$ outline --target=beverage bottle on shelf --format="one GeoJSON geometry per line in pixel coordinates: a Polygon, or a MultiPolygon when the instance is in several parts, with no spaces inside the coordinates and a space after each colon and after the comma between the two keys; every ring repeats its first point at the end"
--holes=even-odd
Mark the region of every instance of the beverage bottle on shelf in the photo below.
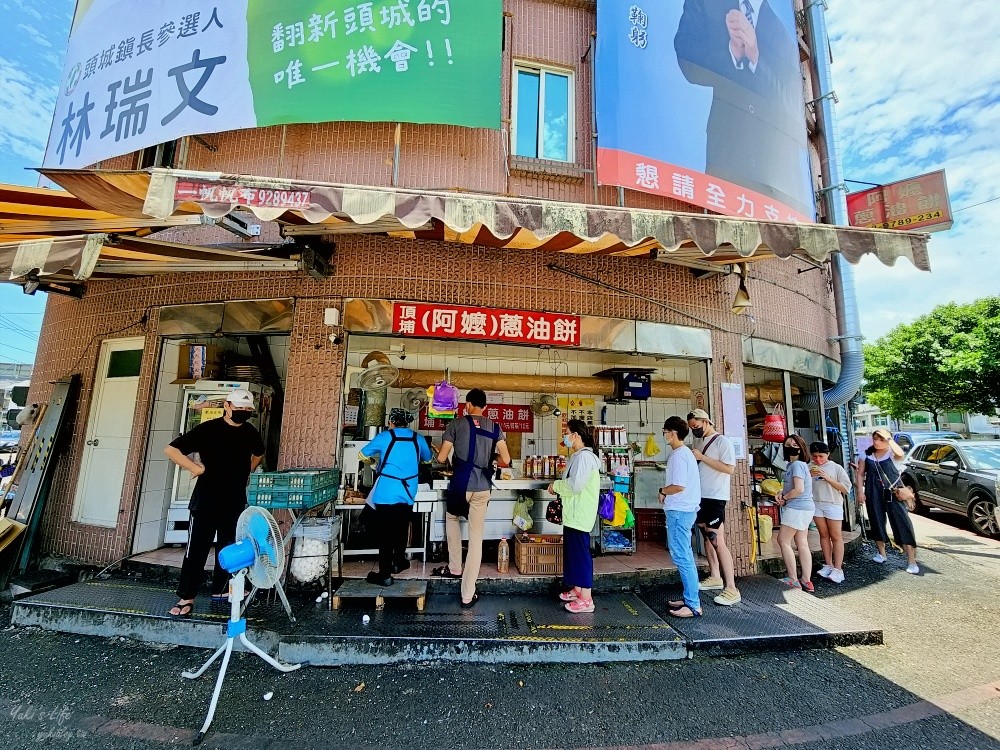
{"type": "Polygon", "coordinates": [[[510,558],[509,545],[506,537],[502,537],[499,543],[498,552],[497,568],[499,573],[504,574],[509,571],[509,560],[510,558]]]}

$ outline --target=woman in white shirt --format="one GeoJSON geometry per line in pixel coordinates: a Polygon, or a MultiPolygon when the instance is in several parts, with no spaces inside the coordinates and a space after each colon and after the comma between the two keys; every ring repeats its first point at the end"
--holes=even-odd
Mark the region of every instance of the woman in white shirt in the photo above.
{"type": "Polygon", "coordinates": [[[813,485],[813,498],[815,506],[814,521],[820,536],[820,542],[825,564],[818,572],[820,576],[838,584],[846,580],[843,571],[844,543],[842,533],[842,525],[844,517],[844,497],[849,491],[851,478],[844,467],[829,460],[830,448],[825,442],[814,442],[809,446],[812,458],[809,469],[813,485]]]}

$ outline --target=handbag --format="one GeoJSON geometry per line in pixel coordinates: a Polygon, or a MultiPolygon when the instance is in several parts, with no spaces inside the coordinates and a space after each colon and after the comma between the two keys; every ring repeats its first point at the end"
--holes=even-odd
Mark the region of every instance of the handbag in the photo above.
{"type": "Polygon", "coordinates": [[[550,501],[549,502],[546,508],[546,520],[551,523],[558,525],[562,525],[563,519],[563,508],[561,498],[557,495],[556,498],[550,501]]]}
{"type": "Polygon", "coordinates": [[[883,485],[888,489],[896,500],[903,503],[909,512],[914,512],[916,505],[915,493],[913,489],[902,482],[902,477],[898,476],[896,482],[890,482],[881,466],[879,461],[873,458],[873,461],[878,469],[881,476],[883,485]]]}
{"type": "Polygon", "coordinates": [[[777,405],[773,414],[769,414],[765,416],[762,434],[762,439],[769,442],[780,443],[784,442],[787,435],[787,426],[782,405],[777,405]]]}

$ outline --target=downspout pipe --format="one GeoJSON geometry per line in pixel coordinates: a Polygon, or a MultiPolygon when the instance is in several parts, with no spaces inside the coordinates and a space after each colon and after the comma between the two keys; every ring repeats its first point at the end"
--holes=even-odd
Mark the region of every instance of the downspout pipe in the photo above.
{"type": "MultiPolygon", "coordinates": [[[[824,186],[821,191],[828,223],[843,226],[849,225],[846,202],[846,191],[841,169],[836,121],[833,105],[835,100],[832,82],[827,28],[825,20],[826,0],[808,0],[804,9],[812,59],[811,71],[818,129],[820,133],[818,144],[824,186]]],[[[824,409],[835,409],[845,404],[858,393],[862,382],[864,365],[861,330],[853,270],[841,253],[836,253],[831,260],[832,278],[841,357],[841,371],[838,381],[821,395],[824,409]]],[[[804,395],[801,404],[803,408],[815,410],[820,408],[819,395],[804,395]]]]}

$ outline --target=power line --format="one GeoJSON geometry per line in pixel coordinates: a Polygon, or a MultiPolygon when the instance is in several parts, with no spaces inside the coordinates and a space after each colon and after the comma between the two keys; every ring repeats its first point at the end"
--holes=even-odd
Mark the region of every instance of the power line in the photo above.
{"type": "Polygon", "coordinates": [[[982,202],[963,207],[952,211],[953,214],[976,207],[1000,200],[1000,195],[982,202]]]}
{"type": "Polygon", "coordinates": [[[9,328],[14,331],[25,335],[29,335],[35,337],[39,336],[39,332],[28,329],[18,323],[7,318],[3,315],[0,315],[0,326],[9,328]]]}
{"type": "Polygon", "coordinates": [[[0,347],[4,347],[25,353],[33,355],[37,353],[34,351],[24,349],[5,343],[0,343],[0,347]]]}

